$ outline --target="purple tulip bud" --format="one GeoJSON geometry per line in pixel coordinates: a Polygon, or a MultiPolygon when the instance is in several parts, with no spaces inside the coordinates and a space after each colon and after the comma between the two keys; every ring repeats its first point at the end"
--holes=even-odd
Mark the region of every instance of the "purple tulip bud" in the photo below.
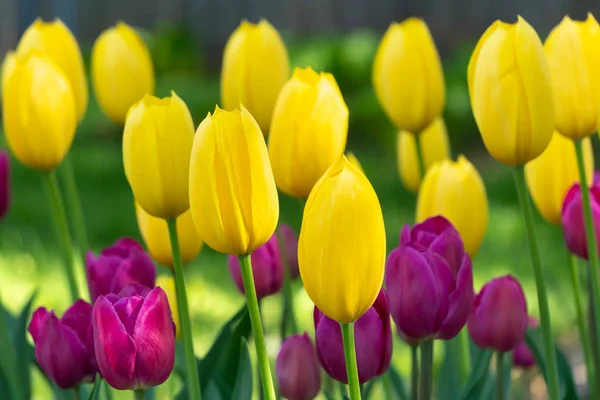
{"type": "Polygon", "coordinates": [[[103,249],[99,256],[95,257],[91,250],[86,253],[86,265],[88,276],[90,293],[93,303],[101,295],[105,296],[111,293],[115,294],[119,293],[122,289],[132,284],[140,284],[152,289],[155,285],[156,271],[155,266],[149,254],[146,253],[141,245],[133,239],[129,238],[121,238],[115,242],[112,246],[103,249]]]}
{"type": "Polygon", "coordinates": [[[296,279],[299,275],[298,254],[298,237],[296,233],[293,228],[289,225],[285,224],[280,224],[279,229],[283,237],[285,245],[287,258],[287,264],[290,270],[290,276],[292,280],[296,279]]]}
{"type": "Polygon", "coordinates": [[[318,395],[321,385],[321,375],[320,368],[315,349],[308,334],[304,333],[303,335],[297,334],[287,338],[283,343],[276,361],[276,374],[280,392],[282,396],[290,400],[312,400],[318,395]]]}
{"type": "MultiPolygon", "coordinates": [[[[355,344],[359,379],[361,384],[382,374],[388,369],[392,354],[392,336],[389,305],[386,293],[382,288],[374,304],[355,323],[355,344]]],[[[321,366],[333,379],[346,384],[348,383],[340,324],[326,316],[315,306],[314,313],[314,319],[317,353],[321,366]]]]}
{"type": "Polygon", "coordinates": [[[406,224],[401,233],[400,246],[392,251],[387,261],[385,279],[392,317],[398,327],[400,336],[410,344],[417,344],[420,340],[439,339],[447,340],[456,336],[466,323],[472,306],[473,292],[473,281],[471,260],[466,252],[460,235],[447,219],[437,216],[415,225],[412,229],[406,224]]]}
{"type": "Polygon", "coordinates": [[[595,186],[600,185],[600,170],[596,170],[594,171],[593,180],[593,186],[595,186]]]}
{"type": "MultiPolygon", "coordinates": [[[[277,293],[281,289],[283,282],[283,269],[281,263],[281,259],[276,236],[274,233],[273,236],[263,245],[254,251],[251,255],[251,259],[254,282],[258,299],[277,293]]],[[[230,255],[228,258],[228,263],[229,271],[236,286],[243,294],[245,293],[241,271],[241,267],[237,257],[230,255]]]]}
{"type": "Polygon", "coordinates": [[[8,212],[11,197],[10,176],[10,161],[8,153],[5,151],[0,151],[0,221],[8,212]]]}
{"type": "Polygon", "coordinates": [[[512,351],[525,340],[528,323],[527,306],[525,296],[519,282],[511,274],[491,280],[485,284],[473,302],[473,307],[468,322],[468,331],[474,342],[481,348],[490,348],[500,352],[512,351]]]}
{"type": "MultiPolygon", "coordinates": [[[[515,366],[525,369],[531,368],[535,363],[535,359],[533,354],[526,342],[527,341],[522,341],[513,352],[513,362],[515,366]]],[[[533,328],[537,328],[538,322],[535,317],[529,316],[529,327],[533,328]]]]}
{"type": "MultiPolygon", "coordinates": [[[[584,259],[588,260],[588,252],[586,238],[581,190],[579,184],[574,184],[567,193],[564,200],[562,208],[562,221],[564,237],[567,247],[569,251],[584,259]]],[[[589,190],[592,211],[597,242],[600,244],[600,186],[592,186],[589,190]]]]}
{"type": "Polygon", "coordinates": [[[94,305],[93,312],[93,324],[95,351],[100,371],[104,379],[113,387],[120,390],[135,390],[144,389],[161,384],[170,376],[174,365],[175,355],[175,331],[167,296],[160,287],[154,288],[144,296],[134,293],[145,293],[145,288],[141,285],[136,288],[126,288],[118,295],[99,296],[94,305]]]}
{"type": "Polygon", "coordinates": [[[82,300],[77,300],[65,313],[60,320],[54,312],[41,307],[34,312],[31,320],[28,329],[34,341],[36,359],[44,373],[60,387],[64,389],[68,389],[85,382],[93,382],[98,368],[94,351],[92,323],[92,305],[82,300]]]}

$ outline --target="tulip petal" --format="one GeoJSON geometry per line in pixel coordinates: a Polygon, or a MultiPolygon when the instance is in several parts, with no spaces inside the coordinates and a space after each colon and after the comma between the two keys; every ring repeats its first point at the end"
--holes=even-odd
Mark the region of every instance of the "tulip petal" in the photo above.
{"type": "Polygon", "coordinates": [[[431,244],[429,250],[443,257],[448,263],[455,279],[459,272],[465,253],[463,242],[458,233],[453,226],[439,234],[431,244]]]}
{"type": "Polygon", "coordinates": [[[382,289],[372,307],[355,324],[355,335],[359,380],[362,383],[372,379],[384,373],[387,369],[391,361],[393,344],[389,305],[386,292],[382,289]]]}
{"type": "Polygon", "coordinates": [[[134,284],[140,284],[149,288],[155,287],[156,269],[152,260],[148,254],[142,251],[133,251],[127,259],[122,259],[118,268],[118,272],[114,274],[110,289],[110,293],[117,293],[127,286],[134,284]]]}
{"type": "Polygon", "coordinates": [[[39,340],[42,333],[42,330],[47,318],[50,314],[48,310],[44,307],[40,307],[36,309],[31,318],[31,320],[28,326],[28,330],[32,337],[35,344],[39,340]]]}
{"type": "Polygon", "coordinates": [[[467,322],[470,313],[474,295],[473,290],[473,285],[472,264],[469,256],[465,253],[456,281],[456,288],[449,297],[449,309],[446,317],[443,321],[439,329],[438,338],[444,340],[448,340],[456,336],[467,322]]]}
{"type": "Polygon", "coordinates": [[[142,307],[145,298],[138,296],[132,296],[130,297],[124,297],[120,299],[120,300],[113,304],[113,306],[118,316],[126,331],[130,336],[133,335],[134,329],[138,315],[142,307]]]}

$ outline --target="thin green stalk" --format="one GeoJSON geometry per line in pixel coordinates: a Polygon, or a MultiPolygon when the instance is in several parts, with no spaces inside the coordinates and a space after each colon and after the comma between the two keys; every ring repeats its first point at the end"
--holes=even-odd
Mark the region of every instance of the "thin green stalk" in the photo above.
{"type": "Polygon", "coordinates": [[[394,396],[394,392],[391,381],[389,376],[389,372],[387,372],[382,376],[381,380],[383,385],[384,398],[387,399],[392,399],[397,396],[394,396]]]}
{"type": "Polygon", "coordinates": [[[459,358],[460,368],[460,372],[461,384],[465,384],[467,382],[469,375],[471,371],[471,360],[469,338],[466,326],[461,331],[458,336],[458,344],[460,357],[459,358]]]}
{"type": "Polygon", "coordinates": [[[53,214],[56,231],[58,235],[63,254],[68,284],[72,302],[80,298],[75,276],[75,268],[73,248],[68,226],[68,222],[62,197],[59,188],[55,171],[51,171],[43,176],[49,195],[50,207],[53,214]]]}
{"type": "Polygon", "coordinates": [[[419,400],[430,400],[432,392],[432,387],[433,379],[432,381],[433,359],[433,350],[434,340],[427,340],[420,343],[421,361],[419,400]]]}
{"type": "Polygon", "coordinates": [[[504,379],[504,367],[503,369],[504,361],[504,352],[496,352],[496,372],[497,376],[496,385],[496,400],[505,400],[504,386],[505,388],[504,379]]]}
{"type": "Polygon", "coordinates": [[[267,354],[260,313],[256,294],[251,263],[250,255],[239,256],[245,293],[247,301],[247,305],[250,317],[255,344],[264,395],[267,400],[275,400],[275,392],[270,367],[269,360],[267,354]]]}
{"type": "Polygon", "coordinates": [[[557,368],[553,337],[552,336],[551,321],[547,293],[542,264],[532,210],[528,193],[525,181],[524,166],[519,166],[514,169],[514,174],[518,197],[525,224],[534,272],[536,284],[541,327],[547,364],[547,383],[550,400],[559,400],[559,392],[557,368]]]}
{"type": "Polygon", "coordinates": [[[354,323],[351,323],[345,324],[340,323],[343,341],[347,375],[348,379],[348,384],[350,396],[350,400],[361,400],[361,394],[358,373],[356,354],[354,332],[354,323]]]}
{"type": "Polygon", "coordinates": [[[418,400],[419,398],[418,390],[419,380],[419,345],[412,345],[411,348],[411,400],[418,400]]]}
{"type": "Polygon", "coordinates": [[[414,135],[415,139],[415,146],[417,155],[417,159],[419,171],[420,181],[418,182],[422,182],[425,176],[426,170],[425,162],[424,161],[424,157],[422,149],[420,135],[414,135]]]}
{"type": "Polygon", "coordinates": [[[284,236],[279,228],[276,229],[276,237],[280,251],[284,280],[283,293],[282,297],[283,301],[283,310],[281,322],[281,340],[283,341],[288,335],[288,321],[290,330],[289,334],[292,335],[297,333],[298,329],[295,315],[293,293],[290,267],[288,261],[289,260],[284,236]]]}
{"type": "Polygon", "coordinates": [[[136,390],[135,392],[134,390],[135,395],[135,399],[138,400],[144,400],[146,398],[146,394],[144,390],[136,390]]]}
{"type": "Polygon", "coordinates": [[[19,376],[16,369],[17,359],[15,349],[10,340],[10,335],[5,317],[6,313],[2,302],[0,300],[0,350],[3,355],[0,359],[2,363],[1,366],[5,376],[8,379],[11,391],[15,399],[21,400],[25,400],[19,376]]]}
{"type": "Polygon", "coordinates": [[[64,160],[59,169],[63,180],[66,197],[66,202],[67,206],[70,211],[71,220],[74,233],[80,253],[84,256],[86,251],[90,249],[89,244],[84,216],[72,163],[70,156],[67,156],[64,160]]]}
{"type": "Polygon", "coordinates": [[[188,308],[188,304],[181,256],[178,236],[177,231],[177,223],[176,219],[167,219],[166,221],[168,228],[171,246],[175,277],[176,291],[182,337],[183,341],[187,374],[187,384],[189,400],[201,400],[201,390],[196,361],[194,353],[191,321],[188,308]]]}

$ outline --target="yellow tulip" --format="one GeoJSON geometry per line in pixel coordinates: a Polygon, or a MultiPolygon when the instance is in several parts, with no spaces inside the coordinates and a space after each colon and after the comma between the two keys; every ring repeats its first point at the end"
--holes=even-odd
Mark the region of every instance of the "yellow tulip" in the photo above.
{"type": "Polygon", "coordinates": [[[365,174],[363,169],[359,161],[352,151],[346,154],[346,156],[347,160],[353,165],[361,172],[364,174],[365,174]]]}
{"type": "Polygon", "coordinates": [[[375,300],[382,286],[386,253],[386,240],[383,216],[377,195],[367,178],[344,157],[331,167],[316,184],[306,203],[298,245],[298,257],[300,273],[305,288],[309,296],[318,308],[327,316],[341,323],[349,323],[357,320],[369,309],[375,300]]]}
{"type": "Polygon", "coordinates": [[[334,77],[327,73],[317,73],[309,67],[305,69],[297,68],[282,90],[275,108],[268,145],[273,171],[277,185],[284,193],[294,197],[307,198],[315,184],[330,166],[337,162],[343,154],[346,145],[348,126],[348,110],[334,77]]]}
{"type": "Polygon", "coordinates": [[[65,157],[73,141],[77,123],[75,98],[69,82],[58,66],[46,56],[36,51],[30,51],[23,55],[19,54],[10,55],[10,66],[4,68],[2,95],[2,100],[4,131],[9,147],[18,160],[32,169],[46,172],[55,169],[65,157]]]}
{"type": "Polygon", "coordinates": [[[397,143],[397,166],[400,177],[406,189],[413,193],[417,193],[420,186],[421,176],[416,147],[416,140],[419,140],[426,170],[437,162],[450,157],[449,141],[447,133],[446,126],[442,117],[438,117],[434,122],[427,127],[421,134],[417,136],[407,131],[403,130],[398,132],[397,143]]]}
{"type": "MultiPolygon", "coordinates": [[[[548,147],[540,156],[528,163],[525,167],[526,180],[530,194],[540,213],[548,222],[559,225],[561,221],[562,207],[565,195],[573,184],[580,181],[574,143],[573,141],[555,132],[548,147]]],[[[590,138],[585,138],[583,143],[584,161],[586,172],[587,182],[591,183],[593,179],[594,165],[594,158],[590,138]]]]}
{"type": "Polygon", "coordinates": [[[579,139],[593,134],[597,129],[598,112],[600,105],[600,55],[598,51],[600,47],[600,27],[590,12],[586,21],[573,21],[566,15],[561,23],[553,29],[546,40],[544,45],[551,76],[556,118],[556,129],[562,134],[572,139],[579,139]]]}
{"type": "Polygon", "coordinates": [[[268,241],[275,230],[279,215],[279,200],[264,138],[257,122],[242,105],[241,110],[227,111],[216,108],[213,116],[209,113],[197,129],[194,140],[190,164],[189,184],[190,188],[190,206],[194,223],[202,240],[213,249],[222,253],[236,255],[247,255],[268,241]]]}
{"type": "Polygon", "coordinates": [[[92,80],[97,101],[105,114],[117,124],[123,124],[130,107],[137,102],[146,94],[154,94],[155,86],[154,70],[150,53],[146,45],[134,29],[120,21],[116,26],[104,31],[97,39],[93,46],[91,58],[92,80]]]}
{"type": "Polygon", "coordinates": [[[189,209],[189,166],[194,134],[194,126],[191,115],[185,103],[172,91],[172,96],[161,99],[147,94],[131,108],[126,120],[123,137],[123,157],[125,173],[137,202],[151,215],[164,219],[175,218],[189,209]]]}
{"type": "Polygon", "coordinates": [[[176,294],[176,287],[175,282],[173,278],[169,276],[162,275],[157,277],[156,284],[157,287],[161,287],[166,293],[171,311],[172,317],[176,327],[176,334],[177,338],[180,338],[181,327],[180,322],[178,306],[178,302],[176,294]]]}
{"type": "Polygon", "coordinates": [[[460,234],[464,242],[466,250],[473,258],[477,253],[484,237],[488,223],[488,202],[484,184],[479,174],[475,168],[462,154],[456,162],[449,160],[444,160],[433,165],[428,171],[420,188],[417,201],[416,218],[417,222],[421,222],[430,217],[439,215],[443,216],[453,224],[460,234]]]}
{"type": "Polygon", "coordinates": [[[17,53],[25,53],[32,49],[37,50],[47,56],[58,66],[69,81],[73,90],[76,102],[78,120],[82,119],[87,109],[88,101],[88,89],[81,52],[78,44],[75,38],[67,26],[59,18],[51,22],[44,22],[40,19],[38,19],[26,29],[17,47],[17,53]]]}
{"type": "MultiPolygon", "coordinates": [[[[144,210],[140,205],[136,203],[136,211],[138,226],[143,239],[150,253],[155,260],[162,265],[173,268],[172,254],[169,234],[166,221],[160,218],[153,217],[144,210]]],[[[202,242],[194,225],[190,209],[182,214],[177,219],[177,229],[182,261],[186,264],[196,258],[202,247],[202,242]]]]}
{"type": "Polygon", "coordinates": [[[410,18],[400,23],[393,23],[384,35],[379,45],[373,64],[373,83],[376,95],[385,112],[397,127],[418,134],[431,124],[433,120],[442,113],[445,103],[445,86],[442,65],[434,41],[426,24],[422,19],[410,18]]]}
{"type": "Polygon", "coordinates": [[[2,74],[1,86],[0,89],[3,89],[5,87],[8,76],[11,74],[16,64],[16,57],[15,52],[9,51],[6,55],[3,61],[1,74],[2,74]]]}
{"type": "Polygon", "coordinates": [[[488,28],[479,41],[471,57],[468,68],[468,80],[470,99],[474,115],[486,148],[495,159],[510,166],[524,165],[542,153],[550,141],[555,125],[554,110],[549,69],[541,42],[535,30],[520,16],[517,23],[511,24],[497,21],[488,28]]]}
{"type": "Polygon", "coordinates": [[[285,44],[276,29],[267,20],[261,20],[257,25],[244,20],[232,34],[229,39],[224,50],[221,77],[221,101],[224,109],[235,109],[242,103],[256,119],[265,135],[268,133],[273,111],[278,95],[289,76],[290,70],[285,44]]]}

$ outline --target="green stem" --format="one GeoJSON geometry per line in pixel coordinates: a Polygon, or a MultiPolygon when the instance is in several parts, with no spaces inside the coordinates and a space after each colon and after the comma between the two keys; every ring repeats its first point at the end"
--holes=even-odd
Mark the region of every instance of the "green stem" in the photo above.
{"type": "Polygon", "coordinates": [[[73,393],[73,399],[76,400],[80,400],[81,398],[81,389],[80,385],[77,385],[72,389],[73,393]]]}
{"type": "Polygon", "coordinates": [[[417,156],[418,167],[419,175],[420,179],[419,182],[422,182],[425,176],[426,170],[425,162],[424,161],[424,157],[421,144],[420,135],[416,134],[414,135],[415,139],[415,145],[417,156]]]}
{"type": "Polygon", "coordinates": [[[503,369],[504,361],[504,352],[496,352],[496,372],[497,376],[496,385],[496,400],[505,400],[504,385],[505,387],[504,380],[504,367],[503,369]]]}
{"type": "Polygon", "coordinates": [[[559,391],[557,367],[554,345],[551,326],[551,321],[546,286],[534,222],[533,214],[525,181],[524,166],[519,166],[514,169],[514,174],[518,197],[525,224],[534,272],[536,284],[541,327],[547,364],[547,383],[550,400],[559,400],[559,391]]]}
{"type": "Polygon", "coordinates": [[[466,326],[461,331],[458,336],[459,339],[458,342],[460,358],[460,372],[461,384],[465,384],[467,382],[471,369],[471,360],[469,338],[466,326]]]}
{"type": "Polygon", "coordinates": [[[283,298],[283,310],[281,322],[281,339],[282,341],[288,336],[287,327],[289,321],[290,330],[289,334],[296,334],[298,330],[295,314],[294,305],[293,292],[290,267],[288,261],[287,249],[284,236],[278,227],[276,231],[276,236],[279,248],[283,271],[284,280],[283,293],[282,300],[283,298]]]}
{"type": "Polygon", "coordinates": [[[75,268],[73,248],[68,226],[68,222],[62,197],[59,188],[55,171],[51,171],[44,175],[44,180],[48,190],[50,205],[53,214],[56,231],[58,235],[62,249],[67,277],[71,300],[74,301],[80,298],[75,276],[75,268]]]}
{"type": "Polygon", "coordinates": [[[247,301],[247,305],[250,317],[255,344],[264,395],[267,400],[275,400],[275,392],[268,358],[266,348],[262,325],[261,317],[258,305],[252,270],[250,255],[239,256],[245,293],[247,301]]]}
{"type": "Polygon", "coordinates": [[[385,398],[386,399],[392,399],[395,397],[391,381],[389,376],[389,372],[387,372],[382,376],[381,380],[383,385],[383,390],[385,398]]]}
{"type": "Polygon", "coordinates": [[[350,396],[350,400],[360,400],[361,396],[358,373],[356,354],[354,332],[354,323],[345,324],[340,323],[342,334],[348,382],[350,396]]]}
{"type": "Polygon", "coordinates": [[[422,342],[420,346],[421,355],[421,359],[419,400],[430,400],[432,391],[432,380],[433,358],[433,348],[434,340],[427,340],[422,342]]]}
{"type": "Polygon", "coordinates": [[[178,236],[177,231],[177,223],[176,219],[167,219],[166,221],[168,228],[171,246],[175,278],[177,300],[180,320],[181,334],[183,340],[187,375],[187,383],[189,400],[197,400],[201,399],[201,390],[193,344],[191,321],[188,308],[188,304],[181,256],[178,236]]]}
{"type": "Polygon", "coordinates": [[[70,156],[67,156],[61,165],[59,171],[63,180],[66,197],[66,202],[67,206],[70,211],[74,233],[77,242],[77,246],[82,256],[85,256],[85,252],[90,249],[89,244],[84,216],[72,163],[70,156]]]}
{"type": "Polygon", "coordinates": [[[418,390],[419,380],[419,345],[412,345],[411,348],[411,400],[418,400],[419,398],[418,390]]]}
{"type": "Polygon", "coordinates": [[[5,375],[8,379],[11,390],[16,399],[25,400],[19,376],[16,369],[17,359],[14,347],[10,339],[10,335],[5,316],[7,313],[1,301],[0,302],[0,350],[3,355],[0,359],[2,369],[5,375]]]}
{"type": "Polygon", "coordinates": [[[146,398],[146,394],[144,390],[136,390],[135,392],[134,390],[135,395],[135,399],[138,400],[144,400],[146,398]]]}

